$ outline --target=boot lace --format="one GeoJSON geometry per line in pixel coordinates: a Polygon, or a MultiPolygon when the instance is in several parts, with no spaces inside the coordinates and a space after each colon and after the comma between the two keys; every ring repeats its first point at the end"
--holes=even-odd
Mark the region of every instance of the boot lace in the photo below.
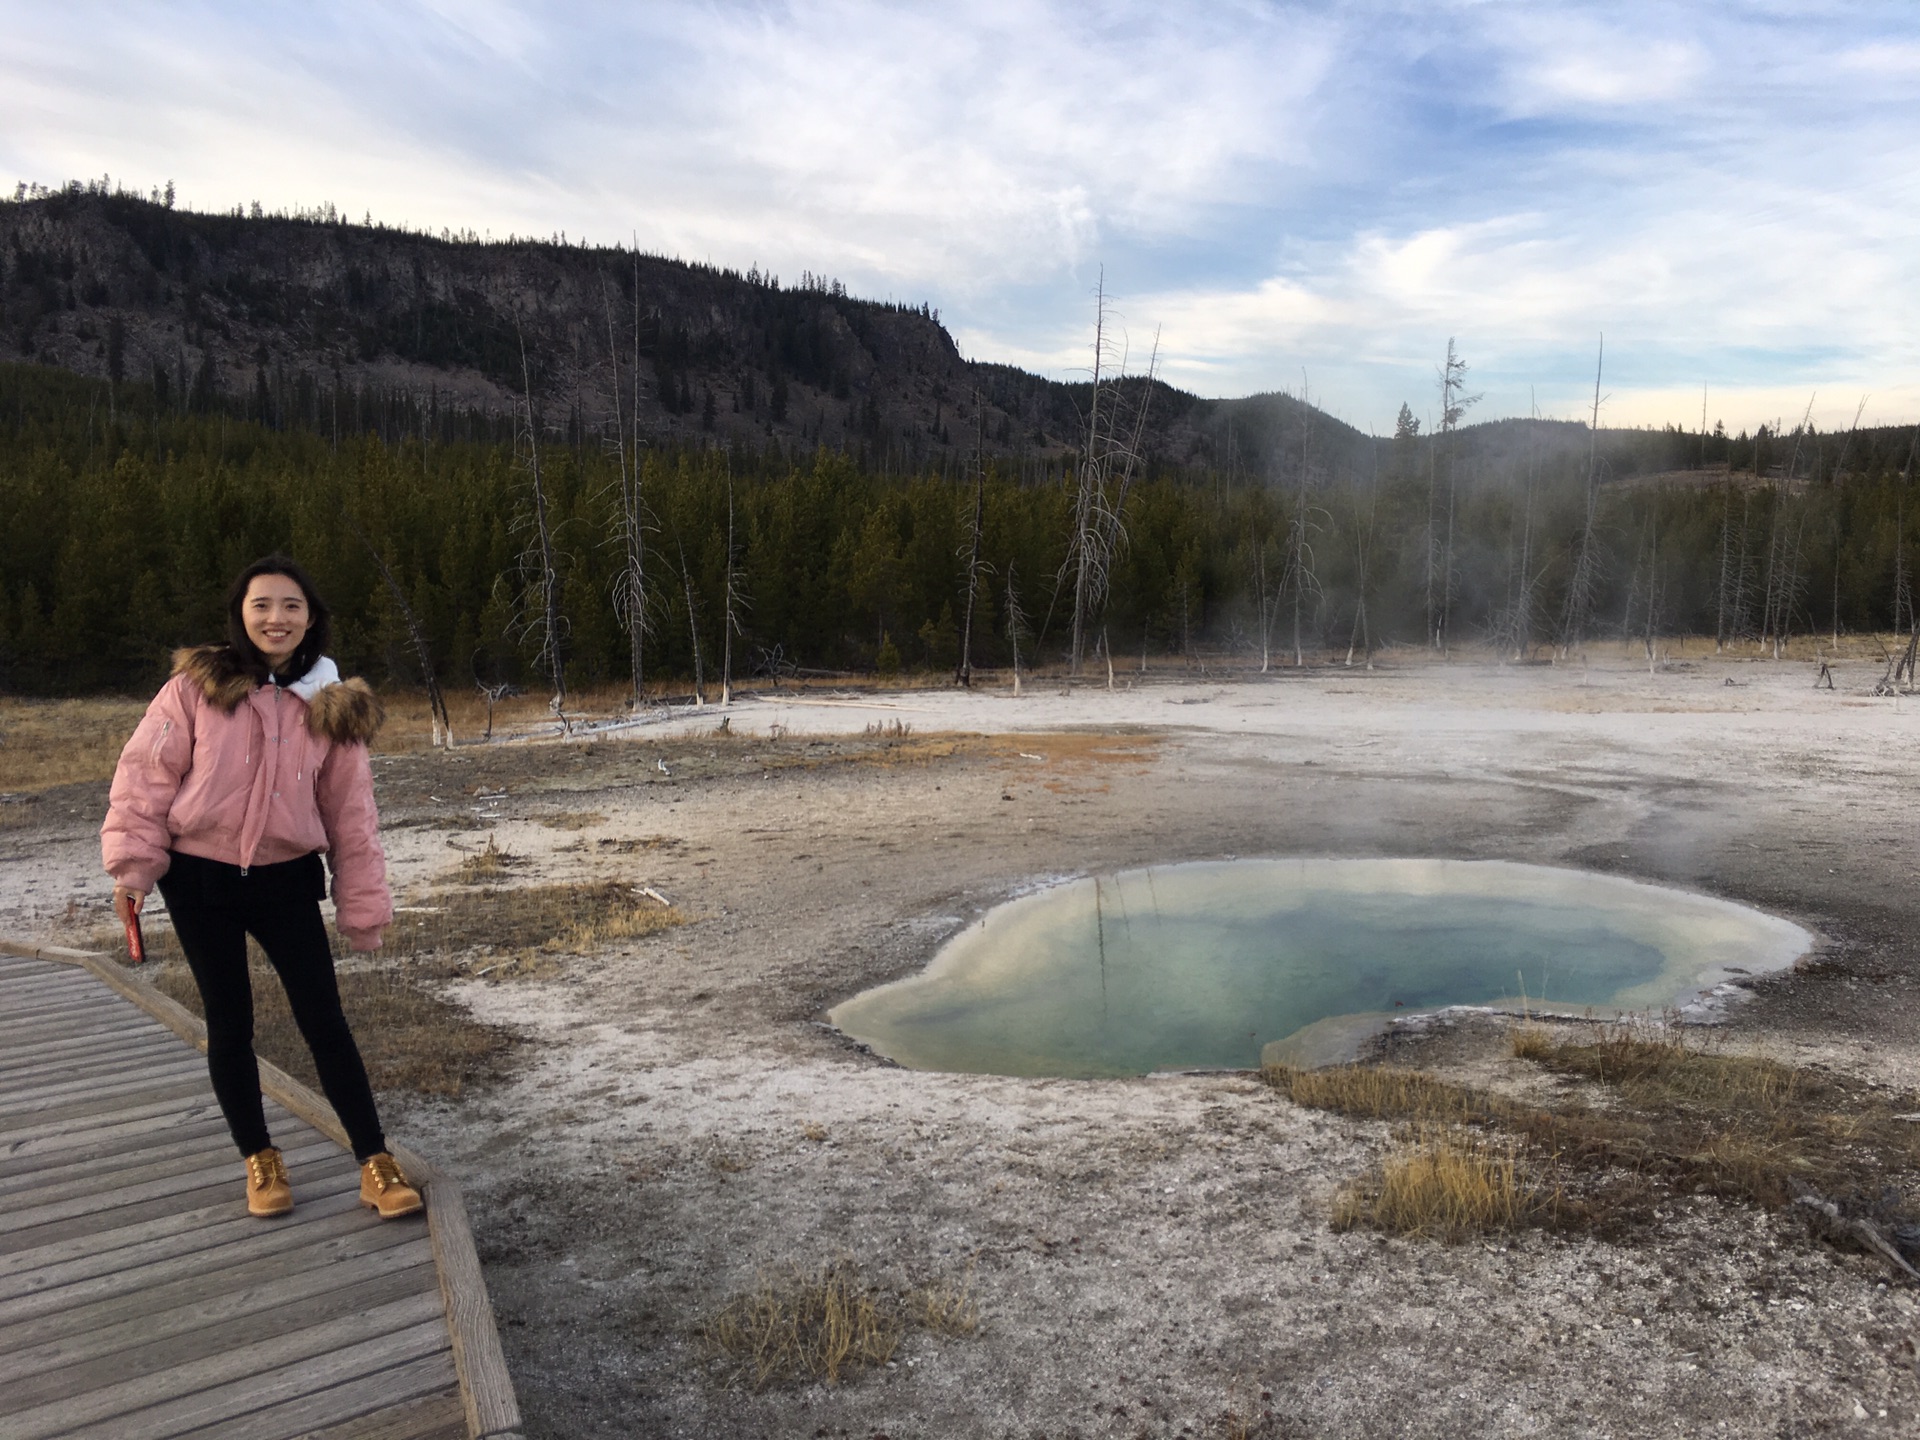
{"type": "Polygon", "coordinates": [[[391,1155],[383,1153],[372,1157],[365,1164],[366,1173],[376,1190],[383,1193],[394,1186],[407,1186],[408,1182],[391,1155]]]}
{"type": "Polygon", "coordinates": [[[282,1156],[277,1150],[267,1149],[246,1158],[253,1188],[264,1190],[277,1180],[283,1182],[287,1181],[287,1173],[282,1156]]]}

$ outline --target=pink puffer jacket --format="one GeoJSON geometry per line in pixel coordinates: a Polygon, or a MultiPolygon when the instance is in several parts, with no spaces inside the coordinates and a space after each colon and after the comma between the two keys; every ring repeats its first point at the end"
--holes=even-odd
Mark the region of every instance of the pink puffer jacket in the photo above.
{"type": "Polygon", "coordinates": [[[362,680],[333,683],[313,691],[311,701],[273,685],[259,685],[224,644],[175,652],[173,676],[156,697],[120,756],[102,829],[103,864],[116,883],[145,894],[168,869],[171,850],[243,867],[289,861],[319,850],[329,855],[338,928],[355,950],[374,950],[392,916],[367,746],[384,717],[378,700],[362,680]]]}

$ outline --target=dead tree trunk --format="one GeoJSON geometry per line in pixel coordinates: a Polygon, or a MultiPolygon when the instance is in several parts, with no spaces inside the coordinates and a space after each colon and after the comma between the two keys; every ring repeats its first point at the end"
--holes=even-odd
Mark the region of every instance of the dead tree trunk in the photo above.
{"type": "Polygon", "coordinates": [[[1596,379],[1590,429],[1590,449],[1586,477],[1586,497],[1582,531],[1579,540],[1562,623],[1561,646],[1563,657],[1584,642],[1586,626],[1598,578],[1598,561],[1594,552],[1597,503],[1597,438],[1604,356],[1604,338],[1602,334],[1596,364],[1596,379]]]}
{"type": "Polygon", "coordinates": [[[1304,372],[1301,402],[1302,442],[1288,565],[1288,572],[1292,580],[1292,636],[1295,668],[1303,668],[1302,615],[1304,595],[1313,580],[1310,563],[1312,558],[1308,532],[1308,494],[1311,429],[1311,414],[1304,372]]]}
{"type": "Polygon", "coordinates": [[[611,309],[603,284],[615,411],[616,456],[619,468],[619,506],[616,537],[622,548],[622,565],[614,583],[614,608],[628,634],[631,677],[630,705],[637,710],[643,702],[644,642],[649,629],[645,569],[645,526],[639,429],[639,289],[636,257],[632,414],[623,413],[618,353],[611,309]]]}
{"type": "Polygon", "coordinates": [[[732,696],[731,686],[733,643],[735,635],[744,633],[738,616],[745,603],[740,591],[736,544],[736,517],[733,479],[729,462],[727,481],[727,496],[728,512],[724,577],[723,660],[721,705],[730,707],[732,696]]]}
{"type": "Polygon", "coordinates": [[[410,645],[421,668],[423,683],[428,695],[431,717],[433,747],[453,748],[454,740],[449,713],[432,662],[431,652],[417,617],[386,560],[357,521],[350,518],[349,523],[377,566],[407,630],[410,645]]]}
{"type": "Polygon", "coordinates": [[[532,567],[539,608],[534,621],[537,642],[536,663],[546,667],[551,683],[550,708],[566,730],[570,728],[565,712],[566,696],[563,647],[564,627],[559,607],[559,579],[540,458],[538,425],[531,394],[530,371],[522,338],[521,343],[528,465],[532,497],[533,541],[523,558],[523,567],[532,567]]]}
{"type": "Polygon", "coordinates": [[[1016,587],[1015,568],[1009,561],[1007,575],[1006,598],[1006,618],[1007,632],[1012,654],[1014,677],[1014,693],[1017,697],[1021,693],[1020,642],[1025,628],[1026,618],[1019,604],[1016,587]]]}
{"type": "Polygon", "coordinates": [[[974,396],[976,409],[975,488],[969,555],[966,570],[966,587],[959,662],[955,677],[956,684],[969,689],[971,684],[971,636],[976,598],[980,577],[984,503],[984,408],[978,391],[974,396]]]}
{"type": "Polygon", "coordinates": [[[694,703],[697,708],[705,705],[704,686],[703,654],[700,641],[697,606],[683,545],[676,534],[675,541],[679,559],[690,634],[694,671],[694,703]]]}

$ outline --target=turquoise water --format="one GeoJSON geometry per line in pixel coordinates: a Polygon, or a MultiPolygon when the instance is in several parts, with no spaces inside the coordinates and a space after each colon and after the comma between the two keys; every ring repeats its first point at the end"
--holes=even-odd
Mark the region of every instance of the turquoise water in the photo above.
{"type": "Polygon", "coordinates": [[[1002,905],[950,941],[923,974],[858,995],[830,1013],[838,1028],[910,1068],[1019,1075],[1122,1076],[1166,1068],[1249,1067],[1297,1048],[1311,1058],[1383,1018],[1458,1004],[1544,1004],[1555,1009],[1631,1010],[1681,1003],[1731,975],[1780,968],[1804,953],[1813,937],[1786,921],[1725,901],[1601,875],[1512,863],[1417,860],[1254,860],[1155,867],[1065,883],[1002,905]]]}

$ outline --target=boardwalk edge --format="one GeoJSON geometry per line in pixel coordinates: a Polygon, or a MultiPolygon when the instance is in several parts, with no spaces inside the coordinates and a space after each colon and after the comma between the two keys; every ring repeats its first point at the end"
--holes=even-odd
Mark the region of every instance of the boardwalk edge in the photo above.
{"type": "MultiPolygon", "coordinates": [[[[522,1420],[462,1201],[455,1182],[416,1154],[396,1144],[391,1150],[409,1177],[422,1184],[429,1194],[428,1227],[470,1440],[519,1440],[522,1420]]],[[[199,1051],[206,1050],[205,1022],[103,953],[53,945],[36,945],[0,937],[0,954],[79,966],[162,1023],[199,1051]]],[[[352,1149],[345,1132],[325,1098],[264,1059],[259,1064],[262,1092],[342,1147],[352,1149]]]]}

